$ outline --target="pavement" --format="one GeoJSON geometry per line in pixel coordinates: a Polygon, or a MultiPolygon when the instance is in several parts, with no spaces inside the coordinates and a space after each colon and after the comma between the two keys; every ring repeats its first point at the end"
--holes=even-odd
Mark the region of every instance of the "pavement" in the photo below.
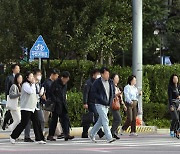
{"type": "MultiPolygon", "coordinates": [[[[116,142],[110,144],[105,141],[105,138],[101,139],[97,139],[97,143],[93,143],[88,139],[83,139],[77,136],[76,137],[76,138],[71,141],[66,142],[62,139],[55,142],[52,142],[48,141],[46,145],[41,145],[37,143],[25,143],[21,140],[18,140],[14,146],[10,143],[8,138],[1,138],[0,141],[0,154],[2,153],[11,154],[25,154],[23,153],[30,154],[93,154],[105,153],[118,154],[179,154],[180,152],[180,140],[176,138],[171,138],[170,139],[169,134],[164,134],[140,133],[138,137],[130,137],[129,134],[125,133],[125,134],[121,136],[121,139],[116,141],[116,142]]],[[[23,135],[20,137],[23,138],[23,135]]]]}

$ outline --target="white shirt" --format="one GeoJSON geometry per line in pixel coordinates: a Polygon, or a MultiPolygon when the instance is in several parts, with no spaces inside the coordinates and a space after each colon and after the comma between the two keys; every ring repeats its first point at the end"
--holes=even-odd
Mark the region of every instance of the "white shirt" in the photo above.
{"type": "Polygon", "coordinates": [[[138,101],[139,96],[138,89],[134,86],[132,86],[128,84],[129,85],[125,86],[124,90],[125,100],[126,102],[131,103],[133,101],[138,101]]]}

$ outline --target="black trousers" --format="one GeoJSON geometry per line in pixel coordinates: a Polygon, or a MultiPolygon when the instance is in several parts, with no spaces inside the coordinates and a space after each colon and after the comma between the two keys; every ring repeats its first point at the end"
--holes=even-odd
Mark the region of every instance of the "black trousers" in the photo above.
{"type": "Polygon", "coordinates": [[[40,123],[38,116],[38,113],[36,109],[34,113],[30,111],[26,111],[22,110],[21,113],[21,121],[13,131],[11,135],[11,136],[13,139],[17,139],[20,135],[27,125],[30,119],[32,122],[35,135],[35,140],[38,141],[44,140],[44,138],[40,123]]]}
{"type": "Polygon", "coordinates": [[[178,106],[175,104],[173,104],[174,111],[170,111],[171,115],[171,120],[172,118],[171,124],[170,131],[175,131],[179,125],[179,118],[180,114],[179,111],[177,111],[178,106]]]}
{"type": "MultiPolygon", "coordinates": [[[[95,104],[88,104],[88,110],[89,112],[93,112],[94,113],[95,123],[93,123],[94,126],[96,122],[97,122],[98,118],[99,117],[96,109],[95,104]]],[[[91,124],[83,124],[83,134],[86,135],[88,134],[88,131],[91,125],[91,124]]],[[[100,129],[97,134],[100,135],[103,133],[102,129],[100,129]]]]}
{"type": "Polygon", "coordinates": [[[112,114],[113,118],[111,131],[112,135],[117,135],[118,131],[117,133],[118,130],[119,125],[120,127],[121,121],[121,117],[120,110],[115,110],[111,109],[112,114]]]}
{"type": "Polygon", "coordinates": [[[63,107],[62,113],[60,114],[55,113],[57,112],[52,112],[52,116],[50,124],[49,132],[49,136],[54,136],[57,125],[58,119],[59,118],[63,131],[65,137],[69,135],[70,131],[69,128],[70,130],[70,120],[67,112],[65,108],[63,107]]]}

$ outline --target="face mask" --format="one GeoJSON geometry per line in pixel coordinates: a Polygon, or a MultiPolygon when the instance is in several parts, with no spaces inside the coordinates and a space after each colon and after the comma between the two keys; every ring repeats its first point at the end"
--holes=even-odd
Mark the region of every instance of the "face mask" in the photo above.
{"type": "Polygon", "coordinates": [[[43,76],[37,76],[38,81],[41,81],[42,77],[43,76]]]}
{"type": "Polygon", "coordinates": [[[96,79],[100,78],[101,76],[102,75],[97,75],[96,79]]]}

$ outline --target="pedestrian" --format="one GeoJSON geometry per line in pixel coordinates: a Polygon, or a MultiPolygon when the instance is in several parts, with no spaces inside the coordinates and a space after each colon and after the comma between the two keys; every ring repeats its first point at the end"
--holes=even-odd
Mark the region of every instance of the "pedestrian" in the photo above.
{"type": "MultiPolygon", "coordinates": [[[[91,73],[91,77],[85,82],[83,93],[83,99],[84,105],[82,106],[90,112],[93,112],[94,114],[95,121],[94,125],[96,123],[98,119],[98,115],[95,105],[95,100],[93,95],[92,94],[92,86],[95,80],[100,77],[100,73],[98,69],[94,69],[91,73]]],[[[83,122],[83,127],[82,138],[88,138],[88,131],[90,127],[91,124],[89,123],[84,124],[83,122]]],[[[102,138],[104,135],[104,133],[101,128],[98,132],[99,138],[102,138]]]]}
{"type": "Polygon", "coordinates": [[[170,109],[171,117],[170,135],[171,137],[175,137],[175,133],[174,133],[176,129],[176,125],[180,125],[178,124],[179,120],[180,111],[179,104],[175,102],[177,101],[175,100],[180,100],[180,88],[179,79],[177,75],[176,74],[172,74],[174,75],[171,75],[169,82],[168,91],[169,109],[170,109]]]}
{"type": "MultiPolygon", "coordinates": [[[[47,100],[51,99],[50,98],[51,93],[50,89],[53,82],[58,79],[59,75],[59,71],[56,69],[51,69],[49,78],[45,80],[42,86],[44,89],[44,95],[42,96],[42,100],[45,107],[46,105],[47,100]]],[[[59,121],[58,122],[56,129],[55,134],[57,137],[57,139],[61,139],[64,138],[63,132],[61,126],[61,125],[59,121]]],[[[52,115],[51,111],[48,110],[47,112],[46,108],[44,108],[44,116],[45,124],[47,124],[49,129],[49,123],[51,122],[49,122],[50,118],[49,120],[51,113],[52,115]]],[[[45,137],[48,133],[49,132],[45,132],[45,137]]]]}
{"type": "MultiPolygon", "coordinates": [[[[40,99],[41,95],[40,97],[41,84],[42,74],[40,69],[34,69],[33,73],[34,75],[35,83],[36,91],[37,101],[37,105],[36,109],[38,114],[38,116],[41,126],[42,131],[44,131],[44,116],[42,108],[42,103],[41,105],[40,99]]],[[[24,142],[35,142],[31,139],[30,135],[31,127],[32,124],[30,119],[25,129],[24,134],[24,142]]]]}
{"type": "Polygon", "coordinates": [[[15,144],[16,139],[18,138],[27,125],[30,119],[32,122],[35,135],[35,140],[40,144],[45,144],[44,138],[37,112],[36,108],[37,104],[37,98],[36,93],[35,80],[32,72],[27,72],[22,86],[21,95],[21,103],[20,101],[21,107],[21,121],[13,131],[11,135],[10,136],[10,142],[13,144],[15,144]]]}
{"type": "MultiPolygon", "coordinates": [[[[11,87],[14,82],[15,75],[18,73],[20,73],[20,67],[18,64],[14,64],[11,66],[12,74],[7,77],[5,81],[5,93],[6,99],[9,94],[10,87],[11,87]]],[[[2,127],[3,131],[4,130],[6,129],[6,125],[7,125],[9,121],[12,121],[12,117],[10,111],[8,111],[10,110],[6,111],[2,127]]]]}
{"type": "Polygon", "coordinates": [[[54,104],[54,109],[52,112],[52,116],[49,131],[49,136],[46,138],[51,141],[57,141],[53,138],[55,133],[55,132],[57,125],[58,118],[60,119],[60,123],[61,123],[64,135],[64,140],[66,141],[70,140],[74,138],[74,136],[70,136],[70,120],[68,115],[68,111],[66,98],[67,88],[67,84],[70,78],[70,73],[66,71],[65,71],[61,73],[59,78],[55,81],[52,83],[50,91],[51,91],[50,94],[51,100],[54,104]]]}
{"type": "Polygon", "coordinates": [[[17,105],[14,101],[15,106],[16,105],[13,110],[10,110],[11,116],[12,114],[13,122],[11,125],[9,125],[8,129],[9,127],[10,131],[13,131],[18,124],[19,124],[21,119],[20,104],[19,102],[21,94],[21,89],[23,78],[21,74],[19,73],[18,72],[15,76],[14,80],[14,84],[11,87],[9,93],[9,98],[13,100],[15,99],[19,100],[18,101],[17,105]]]}
{"type": "MultiPolygon", "coordinates": [[[[121,139],[120,138],[118,135],[118,127],[120,126],[121,122],[121,118],[120,109],[118,110],[114,110],[111,105],[111,110],[113,118],[111,131],[113,138],[117,139],[121,139]]],[[[113,74],[111,78],[113,81],[115,88],[115,96],[118,97],[119,102],[118,103],[123,106],[124,111],[127,111],[127,109],[123,100],[123,92],[122,88],[120,88],[118,87],[119,81],[119,75],[117,74],[113,74]]]]}
{"type": "Polygon", "coordinates": [[[100,128],[103,126],[103,129],[108,143],[114,142],[116,139],[113,138],[110,130],[109,125],[108,113],[110,104],[112,103],[115,96],[115,92],[114,87],[112,80],[109,79],[110,73],[109,74],[109,69],[105,67],[100,68],[101,78],[97,79],[93,84],[92,89],[92,95],[93,95],[95,99],[95,103],[96,109],[99,115],[98,120],[90,132],[90,136],[89,134],[90,139],[94,142],[96,142],[95,137],[100,128]]]}
{"type": "Polygon", "coordinates": [[[138,136],[136,132],[136,120],[137,114],[138,100],[141,95],[142,95],[142,91],[138,92],[138,90],[135,85],[136,85],[136,76],[132,75],[128,77],[127,85],[125,86],[124,90],[125,102],[127,109],[127,118],[125,123],[122,128],[121,133],[123,133],[123,131],[127,130],[130,125],[131,127],[130,137],[131,136],[136,136],[134,137],[138,136]]]}

